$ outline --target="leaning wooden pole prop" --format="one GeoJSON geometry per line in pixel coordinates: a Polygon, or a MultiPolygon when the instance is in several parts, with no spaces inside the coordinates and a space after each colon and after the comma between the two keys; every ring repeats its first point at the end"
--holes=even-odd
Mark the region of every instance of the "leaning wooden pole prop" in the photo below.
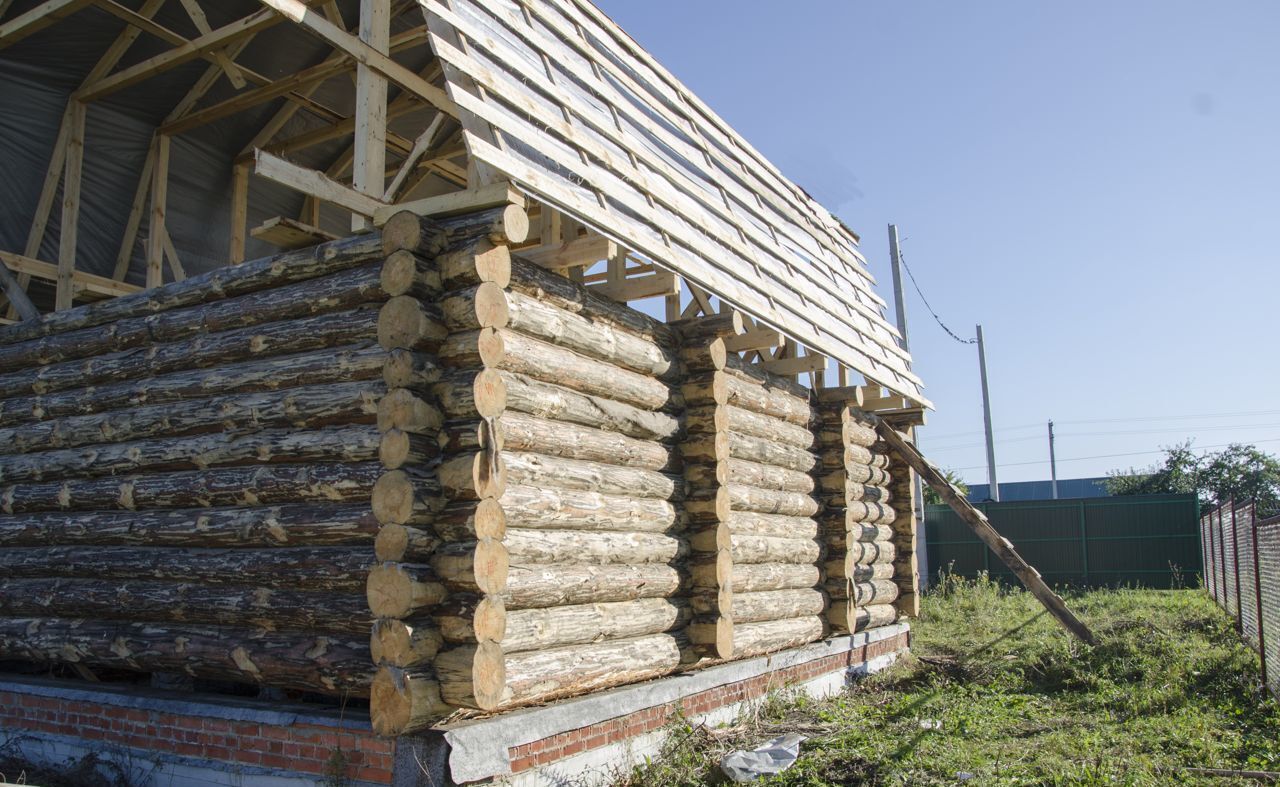
{"type": "Polygon", "coordinates": [[[1027,588],[1068,631],[1086,643],[1096,644],[1097,640],[1092,631],[1067,608],[1063,600],[1046,585],[1039,573],[1018,554],[1011,543],[997,532],[983,513],[972,506],[946,479],[940,471],[929,462],[887,422],[876,417],[876,429],[887,444],[903,458],[943,499],[975,533],[1018,577],[1027,588]]]}

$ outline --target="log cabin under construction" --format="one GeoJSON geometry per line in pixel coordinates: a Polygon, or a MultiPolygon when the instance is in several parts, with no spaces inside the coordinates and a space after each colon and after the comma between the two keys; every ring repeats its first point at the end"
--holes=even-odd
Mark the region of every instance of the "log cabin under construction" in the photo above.
{"type": "Polygon", "coordinates": [[[881,421],[910,435],[929,404],[850,230],[791,182],[587,0],[9,0],[0,2],[0,94],[5,180],[0,250],[8,313],[0,330],[0,662],[100,680],[173,674],[367,703],[373,730],[391,737],[478,712],[502,711],[776,652],[893,623],[918,609],[912,472],[876,433],[881,421]]]}

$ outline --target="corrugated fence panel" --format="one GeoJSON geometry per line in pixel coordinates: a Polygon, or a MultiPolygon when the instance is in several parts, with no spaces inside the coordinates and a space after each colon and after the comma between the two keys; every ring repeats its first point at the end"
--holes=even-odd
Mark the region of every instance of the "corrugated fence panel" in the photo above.
{"type": "Polygon", "coordinates": [[[1268,668],[1268,683],[1273,693],[1280,697],[1280,520],[1258,526],[1259,571],[1261,578],[1262,604],[1263,652],[1268,668]]]}
{"type": "MultiPolygon", "coordinates": [[[[1202,566],[1198,504],[1194,495],[1152,495],[1129,497],[979,504],[996,528],[1049,583],[1105,586],[1130,584],[1164,588],[1193,583],[1202,566]]],[[[926,529],[931,564],[970,576],[985,569],[994,576],[1012,579],[1012,574],[1000,561],[993,559],[965,524],[946,506],[927,506],[926,529]]]]}

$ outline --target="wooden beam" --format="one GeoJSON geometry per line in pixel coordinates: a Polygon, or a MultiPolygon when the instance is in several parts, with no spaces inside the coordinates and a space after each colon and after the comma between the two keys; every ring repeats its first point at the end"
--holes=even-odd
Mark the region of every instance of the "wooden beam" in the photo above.
{"type": "Polygon", "coordinates": [[[524,209],[526,205],[525,197],[508,182],[503,181],[476,189],[449,193],[394,205],[389,205],[378,210],[374,215],[374,223],[380,227],[394,214],[403,211],[408,211],[424,216],[443,216],[467,213],[510,204],[524,209]]]}
{"type": "Polygon", "coordinates": [[[72,307],[74,298],[72,280],[76,265],[85,130],[87,109],[84,103],[72,100],[68,106],[70,126],[66,142],[65,165],[59,246],[58,274],[55,298],[55,310],[61,311],[72,307]]]}
{"type": "Polygon", "coordinates": [[[232,170],[232,199],[230,217],[231,224],[230,241],[230,264],[235,265],[245,261],[245,235],[247,220],[247,212],[249,177],[249,168],[247,164],[235,164],[232,170]]]}
{"type": "MultiPolygon", "coordinates": [[[[244,89],[247,84],[239,69],[232,61],[230,56],[224,51],[218,50],[211,53],[229,80],[236,89],[244,89]]],[[[211,33],[212,29],[203,10],[197,0],[180,0],[193,24],[202,35],[211,33]]]]}
{"type": "Polygon", "coordinates": [[[19,317],[23,320],[37,319],[40,313],[14,275],[4,263],[0,261],[0,285],[19,317]]]}
{"type": "Polygon", "coordinates": [[[617,301],[624,302],[651,297],[672,295],[679,292],[680,279],[672,273],[667,271],[658,271],[652,274],[625,279],[620,282],[588,285],[588,290],[617,301]]]}
{"type": "Polygon", "coordinates": [[[723,338],[725,349],[731,352],[738,352],[763,349],[771,349],[781,346],[785,340],[784,336],[779,332],[773,329],[765,327],[758,327],[738,335],[723,338]]]}
{"type": "Polygon", "coordinates": [[[172,272],[174,281],[183,281],[186,277],[186,272],[182,265],[177,251],[172,242],[171,236],[166,227],[162,235],[162,242],[164,254],[168,261],[172,272]]]}
{"type": "Polygon", "coordinates": [[[805,373],[825,371],[829,359],[825,355],[812,354],[805,356],[762,361],[760,365],[765,370],[781,376],[791,376],[805,373]]]}
{"type": "Polygon", "coordinates": [[[258,149],[255,153],[255,174],[309,195],[319,200],[332,203],[364,216],[373,217],[379,208],[388,207],[381,200],[368,196],[335,181],[323,173],[294,164],[264,151],[258,149]]]}
{"type": "Polygon", "coordinates": [[[265,5],[297,23],[308,31],[351,56],[359,63],[372,69],[399,86],[454,117],[458,117],[461,111],[445,92],[358,38],[347,33],[330,22],[321,14],[309,8],[300,0],[259,0],[265,5]]]}
{"type": "Polygon", "coordinates": [[[156,156],[152,174],[151,195],[151,207],[148,230],[146,284],[149,289],[163,285],[163,263],[168,176],[171,137],[159,134],[156,138],[156,156]]]}
{"type": "Polygon", "coordinates": [[[516,250],[516,254],[542,267],[554,270],[562,270],[583,265],[589,265],[610,258],[618,245],[603,235],[593,234],[552,245],[544,244],[525,249],[516,250]]]}
{"type": "Polygon", "coordinates": [[[7,47],[51,25],[90,4],[93,0],[49,0],[5,23],[0,24],[0,49],[7,47]]]}
{"type": "Polygon", "coordinates": [[[1086,643],[1096,644],[1097,640],[1092,631],[1068,609],[1062,599],[1047,586],[1038,572],[1021,557],[1010,542],[999,534],[983,513],[971,505],[960,492],[891,425],[885,420],[872,416],[877,431],[893,451],[899,455],[952,509],[974,532],[1018,577],[1028,589],[1042,604],[1069,632],[1086,643]]]}
{"type": "MultiPolygon", "coordinates": [[[[141,290],[141,287],[124,283],[113,279],[80,271],[74,271],[72,279],[76,289],[100,295],[115,296],[130,294],[141,290]]],[[[0,259],[10,270],[52,282],[56,282],[58,278],[58,267],[53,264],[12,252],[0,251],[0,259]]]]}
{"type": "Polygon", "coordinates": [[[382,195],[383,200],[394,203],[396,195],[408,176],[415,168],[419,160],[432,146],[434,139],[445,119],[445,114],[438,112],[424,131],[416,138],[413,146],[382,195]]]}
{"type": "MultiPolygon", "coordinates": [[[[385,189],[384,173],[386,166],[387,79],[365,63],[358,63],[356,71],[356,95],[354,109],[355,127],[354,132],[353,187],[356,191],[380,199],[385,189]]],[[[359,40],[382,56],[389,55],[390,0],[360,0],[359,40]]],[[[371,227],[369,218],[354,214],[350,219],[353,232],[365,231],[371,227]]],[[[341,30],[326,19],[324,21],[335,30],[341,30]]]]}
{"type": "Polygon", "coordinates": [[[261,225],[252,229],[250,233],[253,237],[283,249],[303,248],[338,239],[337,236],[315,227],[287,217],[272,217],[261,225]]]}
{"type": "Polygon", "coordinates": [[[864,400],[864,390],[862,386],[855,386],[842,385],[823,389],[817,393],[818,402],[841,403],[860,408],[864,400]]]}

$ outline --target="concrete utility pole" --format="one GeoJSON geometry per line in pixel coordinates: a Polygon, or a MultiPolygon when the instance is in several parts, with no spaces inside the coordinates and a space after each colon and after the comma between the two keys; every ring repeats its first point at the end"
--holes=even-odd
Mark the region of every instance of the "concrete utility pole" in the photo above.
{"type": "Polygon", "coordinates": [[[1049,447],[1051,470],[1051,497],[1055,500],[1059,499],[1056,471],[1056,462],[1054,440],[1054,429],[1053,421],[1049,419],[1048,424],[1049,447]]]}
{"type": "MultiPolygon", "coordinates": [[[[902,267],[897,226],[889,223],[888,228],[892,275],[897,327],[901,337],[901,347],[909,352],[909,347],[905,295],[902,274],[902,267]]],[[[917,565],[922,584],[926,585],[929,575],[927,548],[925,533],[923,491],[922,478],[916,473],[913,491],[913,502],[917,515],[916,549],[917,565]]],[[[913,429],[913,441],[919,448],[919,436],[917,430],[913,429]]]]}
{"type": "Polygon", "coordinates": [[[1000,502],[1000,496],[997,477],[990,402],[984,340],[982,326],[978,324],[976,330],[983,403],[989,485],[990,489],[989,496],[995,502],[1000,502]]]}

